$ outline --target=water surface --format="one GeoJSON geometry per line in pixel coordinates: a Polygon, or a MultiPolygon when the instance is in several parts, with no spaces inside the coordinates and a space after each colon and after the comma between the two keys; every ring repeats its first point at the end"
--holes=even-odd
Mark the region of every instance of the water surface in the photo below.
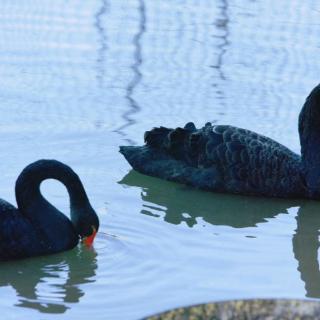
{"type": "MultiPolygon", "coordinates": [[[[95,319],[135,319],[173,307],[210,301],[240,298],[320,298],[318,253],[320,220],[319,216],[320,206],[317,202],[256,198],[207,193],[135,173],[118,152],[119,144],[142,144],[144,131],[156,125],[180,126],[191,120],[200,126],[209,121],[245,127],[276,139],[299,153],[297,117],[306,95],[319,82],[320,26],[320,5],[314,0],[251,1],[247,0],[147,0],[53,1],[9,0],[0,3],[0,95],[1,197],[14,203],[14,181],[25,165],[40,158],[53,158],[69,163],[81,176],[92,203],[101,218],[101,229],[92,251],[81,247],[57,255],[0,264],[0,306],[3,317],[10,319],[30,318],[35,319],[85,319],[94,314],[95,319]]],[[[68,202],[65,189],[58,183],[48,180],[41,188],[51,202],[62,210],[68,213],[68,202]]]]}

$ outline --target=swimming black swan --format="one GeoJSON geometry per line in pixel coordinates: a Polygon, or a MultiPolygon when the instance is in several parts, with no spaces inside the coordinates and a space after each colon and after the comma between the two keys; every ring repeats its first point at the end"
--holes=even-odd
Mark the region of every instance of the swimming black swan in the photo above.
{"type": "Polygon", "coordinates": [[[77,174],[68,166],[60,162],[53,160],[39,160],[27,166],[17,178],[15,190],[18,209],[0,198],[0,260],[7,260],[54,253],[70,249],[76,246],[81,238],[85,244],[91,245],[98,230],[99,226],[99,220],[95,212],[91,206],[83,186],[77,174]],[[63,183],[67,188],[70,198],[70,207],[71,221],[62,213],[54,207],[41,195],[40,188],[41,182],[47,179],[56,179],[63,183]]]}
{"type": "Polygon", "coordinates": [[[207,123],[202,129],[197,129],[193,123],[187,123],[184,128],[169,129],[164,127],[156,128],[146,132],[144,137],[146,144],[140,147],[132,146],[120,146],[120,151],[135,170],[145,174],[194,186],[202,189],[220,192],[228,192],[237,194],[294,198],[301,198],[320,199],[320,84],[311,91],[299,115],[299,131],[301,147],[301,156],[293,152],[284,146],[269,138],[251,131],[227,125],[214,125],[207,123]]]}

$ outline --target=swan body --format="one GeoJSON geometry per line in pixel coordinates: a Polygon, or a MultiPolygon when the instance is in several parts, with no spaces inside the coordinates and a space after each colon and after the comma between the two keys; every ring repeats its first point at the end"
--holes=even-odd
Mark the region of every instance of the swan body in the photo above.
{"type": "Polygon", "coordinates": [[[4,200],[0,199],[0,260],[8,260],[55,253],[73,248],[78,244],[80,238],[92,241],[99,227],[99,220],[95,212],[91,206],[83,186],[79,178],[71,168],[60,162],[53,160],[39,160],[26,167],[19,176],[16,182],[16,196],[18,208],[16,208],[12,205],[4,200]],[[65,185],[68,191],[70,198],[70,202],[71,220],[53,206],[41,195],[40,188],[41,182],[47,179],[57,179],[65,185]]]}
{"type": "Polygon", "coordinates": [[[320,84],[311,91],[307,98],[299,116],[299,131],[301,146],[301,155],[296,154],[281,144],[267,137],[251,131],[227,125],[214,125],[207,123],[203,128],[197,129],[192,122],[188,123],[182,128],[171,129],[163,127],[155,128],[145,133],[145,146],[120,146],[120,151],[135,170],[141,173],[177,182],[184,183],[202,189],[218,192],[227,192],[237,194],[291,198],[303,198],[320,199],[320,84]]]}

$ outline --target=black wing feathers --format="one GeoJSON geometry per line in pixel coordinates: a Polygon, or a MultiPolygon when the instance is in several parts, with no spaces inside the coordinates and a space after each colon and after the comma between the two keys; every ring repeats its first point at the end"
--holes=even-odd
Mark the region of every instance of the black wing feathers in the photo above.
{"type": "Polygon", "coordinates": [[[161,127],[146,132],[145,139],[147,146],[160,150],[176,160],[181,161],[192,168],[214,168],[219,174],[219,185],[224,187],[220,190],[237,193],[273,195],[280,195],[287,196],[286,191],[293,194],[302,193],[300,177],[300,157],[282,145],[271,139],[248,130],[225,125],[214,125],[207,123],[202,129],[196,129],[193,123],[189,123],[183,128],[170,129],[161,127]],[[285,190],[290,183],[290,190],[285,190]]]}

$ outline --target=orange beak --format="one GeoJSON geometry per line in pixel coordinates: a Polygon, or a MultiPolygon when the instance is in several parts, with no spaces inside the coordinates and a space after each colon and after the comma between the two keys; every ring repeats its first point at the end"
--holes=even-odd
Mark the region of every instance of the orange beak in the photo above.
{"type": "Polygon", "coordinates": [[[92,246],[94,239],[97,233],[96,229],[92,226],[93,232],[91,235],[83,238],[82,241],[85,245],[89,247],[92,246]]]}

